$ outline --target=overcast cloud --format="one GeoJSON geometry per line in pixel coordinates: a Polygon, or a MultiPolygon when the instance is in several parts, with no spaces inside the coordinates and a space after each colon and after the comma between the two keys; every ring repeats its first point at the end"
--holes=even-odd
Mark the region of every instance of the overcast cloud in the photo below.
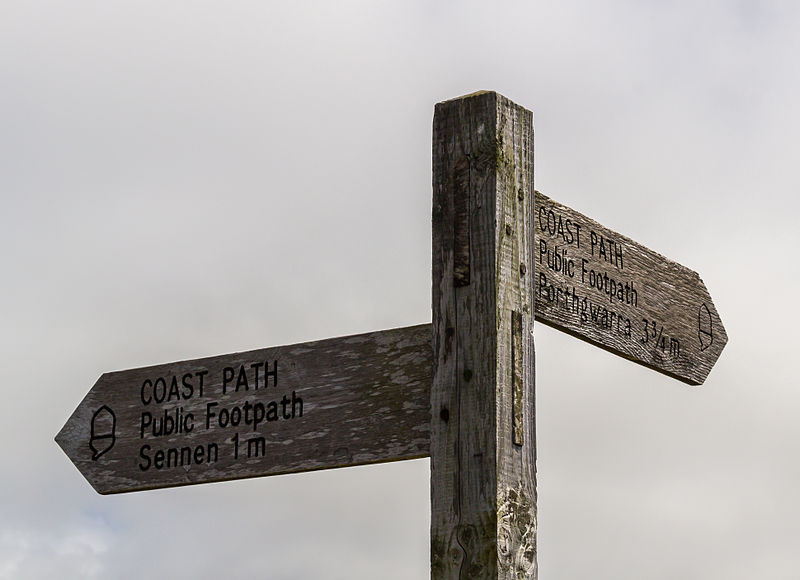
{"type": "Polygon", "coordinates": [[[0,8],[0,480],[0,579],[137,578],[407,579],[428,577],[428,460],[113,496],[97,496],[52,439],[101,372],[421,323],[430,321],[431,126],[434,103],[480,89],[496,90],[536,113],[536,189],[702,274],[731,339],[703,388],[691,388],[542,326],[536,326],[540,577],[544,580],[790,579],[800,570],[800,428],[797,372],[798,212],[800,4],[788,1],[636,2],[632,1],[488,2],[62,2],[5,0],[0,8]]]}

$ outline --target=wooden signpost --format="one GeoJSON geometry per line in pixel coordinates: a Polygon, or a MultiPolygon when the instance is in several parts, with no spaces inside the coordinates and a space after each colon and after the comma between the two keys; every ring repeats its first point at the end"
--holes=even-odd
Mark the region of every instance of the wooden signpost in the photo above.
{"type": "Polygon", "coordinates": [[[496,93],[482,93],[442,103],[436,106],[433,134],[433,377],[431,391],[431,578],[528,578],[536,576],[536,496],[534,398],[532,246],[533,190],[533,114],[496,93]]]}
{"type": "Polygon", "coordinates": [[[481,92],[438,104],[434,115],[433,172],[432,324],[107,373],[100,377],[55,439],[98,493],[115,493],[424,457],[431,457],[431,579],[502,579],[536,578],[536,452],[533,323],[536,319],[631,360],[690,384],[702,384],[728,339],[708,292],[697,274],[537,192],[533,188],[533,114],[494,92],[481,92]]]}

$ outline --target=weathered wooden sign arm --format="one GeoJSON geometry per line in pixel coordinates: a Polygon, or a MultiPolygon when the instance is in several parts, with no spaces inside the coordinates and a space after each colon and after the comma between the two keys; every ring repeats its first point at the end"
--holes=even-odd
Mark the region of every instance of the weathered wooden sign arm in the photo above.
{"type": "Polygon", "coordinates": [[[536,281],[536,320],[544,323],[633,361],[692,385],[702,384],[727,343],[727,334],[706,288],[697,273],[608,228],[570,208],[536,192],[536,210],[534,220],[534,246],[536,281]]]}
{"type": "Polygon", "coordinates": [[[98,493],[107,494],[417,458],[428,456],[430,423],[429,403],[431,368],[430,325],[424,325],[153,366],[103,374],[56,436],[57,442],[98,493]]]}

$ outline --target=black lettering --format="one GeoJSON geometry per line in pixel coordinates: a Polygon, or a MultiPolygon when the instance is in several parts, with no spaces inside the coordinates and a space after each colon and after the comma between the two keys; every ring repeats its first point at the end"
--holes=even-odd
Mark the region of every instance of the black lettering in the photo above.
{"type": "Polygon", "coordinates": [[[273,363],[273,368],[271,371],[267,369],[269,367],[268,363],[265,363],[265,373],[264,386],[267,387],[268,385],[268,378],[272,376],[273,382],[273,386],[277,387],[278,381],[278,362],[276,359],[273,363]]]}
{"type": "Polygon", "coordinates": [[[146,471],[150,468],[151,464],[151,460],[147,452],[151,449],[150,445],[146,444],[140,448],[140,454],[139,454],[142,459],[146,460],[146,464],[143,464],[140,460],[139,467],[141,471],[146,471]]]}
{"type": "Polygon", "coordinates": [[[172,379],[168,397],[167,402],[173,401],[173,398],[180,401],[180,392],[177,377],[173,376],[172,379]]]}
{"type": "Polygon", "coordinates": [[[194,392],[194,388],[191,380],[194,374],[190,373],[187,373],[182,376],[182,387],[183,385],[182,394],[182,399],[188,399],[192,397],[194,392]]]}
{"type": "Polygon", "coordinates": [[[175,422],[171,415],[170,416],[166,410],[162,419],[162,429],[164,435],[171,435],[173,432],[175,426],[175,422]]]}
{"type": "MultiPolygon", "coordinates": [[[[178,465],[179,461],[179,448],[168,448],[166,455],[166,467],[170,468],[178,465]]],[[[185,447],[180,450],[181,451],[180,458],[180,464],[183,465],[183,450],[189,451],[189,447],[185,447]]]]}
{"type": "Polygon", "coordinates": [[[153,387],[153,399],[156,403],[160,403],[164,402],[167,392],[167,386],[165,381],[162,377],[158,377],[155,381],[153,387]],[[158,393],[160,388],[160,394],[158,393]]]}
{"type": "Polygon", "coordinates": [[[288,414],[287,410],[287,406],[290,404],[290,400],[285,394],[282,398],[281,402],[282,408],[282,415],[284,419],[289,419],[292,417],[288,414]]]}
{"type": "Polygon", "coordinates": [[[227,387],[229,383],[233,381],[235,374],[235,370],[231,367],[225,367],[223,370],[223,394],[227,394],[227,387]]]}
{"type": "Polygon", "coordinates": [[[164,435],[164,422],[163,418],[156,417],[153,421],[153,426],[152,433],[154,437],[159,437],[164,435]]]}
{"type": "Polygon", "coordinates": [[[296,415],[302,418],[303,414],[303,403],[302,398],[296,396],[295,390],[292,393],[292,412],[291,417],[295,418],[296,415]],[[297,408],[299,404],[299,413],[297,413],[297,408]]]}
{"type": "Polygon", "coordinates": [[[152,448],[148,445],[141,446],[139,454],[140,460],[138,465],[141,471],[146,471],[152,467],[159,470],[214,462],[218,461],[218,446],[215,442],[204,445],[178,447],[157,450],[151,457],[152,448]]]}
{"type": "Polygon", "coordinates": [[[278,411],[278,404],[274,401],[270,401],[267,405],[267,413],[266,417],[268,422],[276,421],[279,419],[277,409],[278,411]]]}
{"type": "Polygon", "coordinates": [[[257,390],[259,389],[259,369],[264,366],[265,363],[254,363],[249,366],[254,369],[255,373],[255,380],[254,389],[257,390]]]}
{"type": "Polygon", "coordinates": [[[237,393],[241,387],[249,391],[249,388],[247,376],[244,366],[245,365],[241,365],[239,372],[235,389],[237,393]]]}
{"type": "Polygon", "coordinates": [[[155,468],[159,470],[163,468],[165,455],[163,450],[157,450],[154,456],[153,463],[155,468]]]}
{"type": "Polygon", "coordinates": [[[242,417],[242,411],[240,407],[234,406],[230,413],[230,422],[232,426],[237,426],[240,424],[242,417]]]}
{"type": "Polygon", "coordinates": [[[211,418],[217,415],[212,411],[213,407],[219,406],[217,402],[211,402],[207,404],[206,415],[206,429],[207,431],[210,427],[211,418]]]}
{"type": "Polygon", "coordinates": [[[216,463],[218,460],[218,445],[215,443],[208,443],[206,450],[207,463],[216,463]]]}
{"type": "Polygon", "coordinates": [[[555,214],[551,208],[548,213],[547,220],[547,224],[548,232],[550,236],[554,236],[556,232],[556,219],[555,214]]]}
{"type": "Polygon", "coordinates": [[[144,433],[147,427],[149,427],[152,423],[152,414],[148,412],[143,412],[141,418],[140,438],[144,438],[144,433]]]}
{"type": "Polygon", "coordinates": [[[265,456],[266,454],[265,444],[266,442],[264,437],[255,437],[247,440],[247,457],[250,458],[254,457],[265,456]]]}
{"type": "Polygon", "coordinates": [[[146,388],[148,387],[152,390],[152,382],[147,378],[143,383],[140,392],[140,396],[141,400],[144,405],[148,405],[152,400],[152,396],[146,396],[145,393],[146,388]]]}
{"type": "Polygon", "coordinates": [[[265,415],[265,408],[263,403],[257,402],[253,407],[253,431],[257,430],[259,424],[264,421],[265,415]]]}
{"type": "Polygon", "coordinates": [[[207,370],[203,371],[199,371],[194,374],[199,378],[198,392],[198,396],[202,398],[203,396],[204,381],[204,377],[208,374],[207,370]]]}

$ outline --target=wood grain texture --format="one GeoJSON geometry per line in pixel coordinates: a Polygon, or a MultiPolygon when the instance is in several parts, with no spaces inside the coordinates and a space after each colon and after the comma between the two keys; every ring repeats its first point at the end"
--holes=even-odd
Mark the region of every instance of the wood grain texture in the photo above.
{"type": "Polygon", "coordinates": [[[536,192],[536,208],[534,242],[536,281],[536,319],[628,359],[692,385],[702,384],[727,343],[727,334],[707,289],[697,273],[608,228],[570,208],[536,192]]]}
{"type": "MultiPolygon", "coordinates": [[[[434,276],[441,280],[434,290],[435,324],[104,374],[58,435],[58,442],[98,492],[109,493],[422,457],[429,454],[429,403],[433,401],[433,428],[441,427],[441,415],[470,404],[504,416],[489,395],[460,399],[472,380],[487,384],[504,371],[510,347],[512,442],[525,444],[533,430],[533,341],[505,340],[507,325],[513,329],[511,311],[522,314],[522,336],[530,335],[530,284],[537,280],[535,319],[689,384],[702,384],[728,339],[711,297],[697,274],[538,192],[532,224],[518,225],[510,184],[516,187],[516,212],[526,211],[524,178],[513,173],[513,135],[484,139],[492,124],[474,122],[468,129],[479,133],[468,142],[463,134],[450,144],[439,137],[439,151],[457,157],[437,175],[434,211],[434,276]],[[204,426],[210,403],[218,421],[221,410],[259,401],[281,411],[282,396],[302,398],[303,417],[263,421],[256,429],[204,426]],[[140,400],[144,380],[177,378],[179,394],[187,391],[182,378],[189,372],[195,395],[147,405],[140,400]],[[225,367],[238,371],[243,364],[250,389],[220,395],[225,367]],[[495,350],[453,349],[454,341],[472,339],[497,327],[495,350]],[[279,384],[256,391],[253,382],[259,372],[264,381],[266,366],[256,370],[249,365],[279,361],[279,384]],[[431,335],[434,340],[441,384],[457,384],[457,390],[432,394],[431,335]],[[191,415],[192,432],[153,435],[156,426],[191,415]],[[494,224],[483,223],[491,204],[479,196],[494,187],[509,189],[495,206],[494,224]],[[496,281],[497,312],[477,303],[474,291],[485,292],[496,281]],[[488,248],[497,254],[494,271],[474,253],[488,248]],[[171,448],[179,466],[156,466],[159,450],[168,455],[171,448]],[[242,457],[229,457],[237,433],[242,457]],[[612,296],[605,278],[614,279],[618,292],[612,296]],[[519,268],[527,263],[517,257],[529,252],[526,275],[519,268]],[[112,442],[107,432],[114,426],[113,449],[102,451],[112,442]],[[198,394],[200,374],[205,382],[203,397],[198,394]],[[443,283],[447,271],[452,278],[451,290],[443,283]],[[449,199],[448,190],[468,199],[449,199]],[[143,413],[151,414],[143,432],[143,413]],[[215,461],[209,462],[209,451],[217,451],[215,461]]],[[[454,442],[460,435],[444,428],[444,441],[454,442]]],[[[466,438],[469,444],[482,449],[485,441],[466,438]]],[[[465,120],[470,111],[447,123],[465,120]]],[[[498,398],[505,392],[498,379],[498,398]]],[[[454,415],[463,418],[469,409],[454,415]]]]}
{"type": "Polygon", "coordinates": [[[437,580],[461,578],[536,578],[536,500],[533,341],[532,235],[533,203],[533,114],[495,93],[480,93],[436,105],[434,121],[433,158],[433,377],[431,389],[431,577],[437,580]],[[512,348],[512,311],[522,314],[518,367],[523,369],[517,409],[525,419],[519,445],[514,444],[514,396],[512,348]],[[462,213],[469,207],[468,220],[462,213]]]}
{"type": "Polygon", "coordinates": [[[103,374],[56,437],[57,442],[97,491],[105,494],[424,457],[428,455],[430,419],[429,402],[431,367],[430,324],[213,357],[103,374]]]}

